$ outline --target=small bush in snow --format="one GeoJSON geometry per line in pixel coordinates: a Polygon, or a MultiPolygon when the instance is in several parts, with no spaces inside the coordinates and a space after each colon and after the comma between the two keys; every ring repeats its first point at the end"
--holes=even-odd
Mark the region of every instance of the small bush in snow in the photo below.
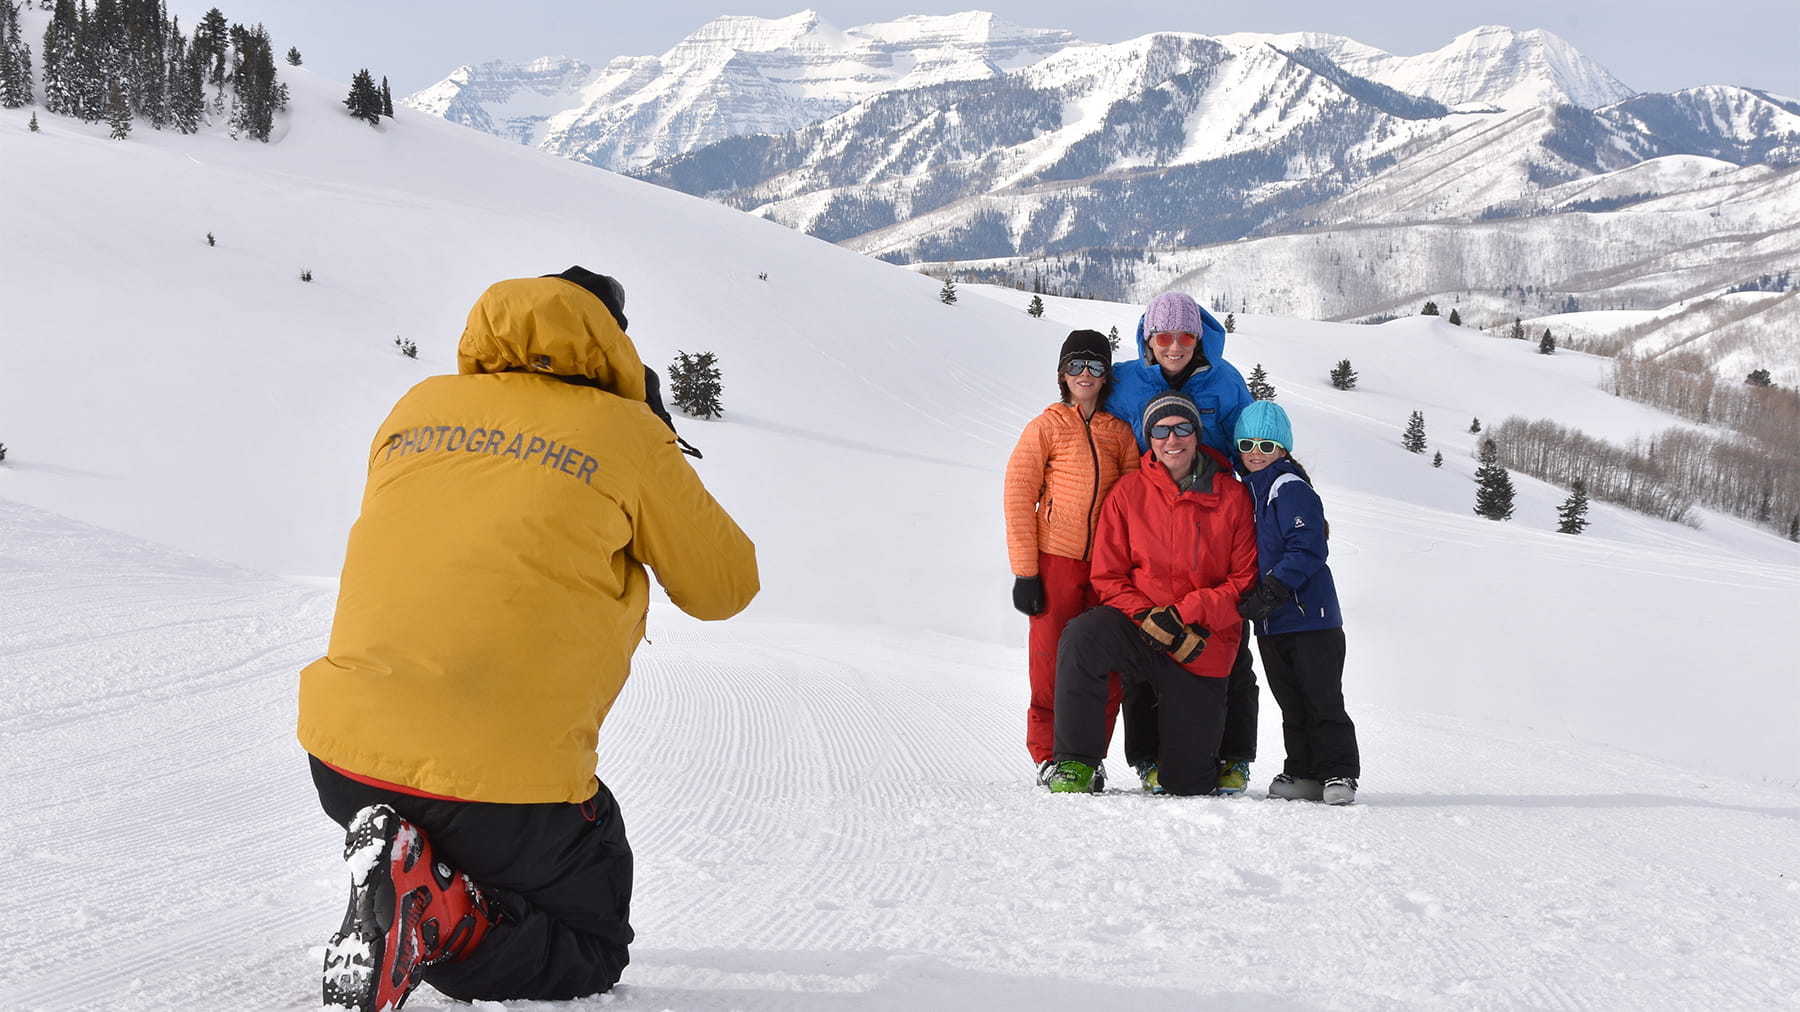
{"type": "Polygon", "coordinates": [[[396,346],[405,357],[416,359],[418,350],[415,342],[397,335],[394,342],[396,346]]]}

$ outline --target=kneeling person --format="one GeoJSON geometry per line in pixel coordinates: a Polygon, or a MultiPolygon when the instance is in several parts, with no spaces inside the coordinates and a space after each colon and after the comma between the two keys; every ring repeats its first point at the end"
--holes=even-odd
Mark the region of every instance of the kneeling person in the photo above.
{"type": "Polygon", "coordinates": [[[686,463],[673,430],[648,404],[647,372],[625,330],[622,288],[606,276],[573,267],[559,276],[499,281],[476,301],[458,348],[458,375],[427,378],[399,399],[371,447],[365,496],[350,534],[327,655],[301,672],[298,729],[322,807],[344,830],[353,888],[343,924],[326,948],[322,995],[327,1006],[369,1012],[398,1008],[421,981],[458,1000],[567,999],[610,990],[628,962],[633,863],[619,807],[596,773],[596,741],[645,629],[650,569],[678,608],[700,619],[726,619],[746,606],[759,588],[753,545],[686,463]]]}
{"type": "Polygon", "coordinates": [[[1106,750],[1104,719],[1108,671],[1121,672],[1128,692],[1153,694],[1160,741],[1157,774],[1162,789],[1171,794],[1211,794],[1218,785],[1217,755],[1224,721],[1227,679],[1239,649],[1243,626],[1235,605],[1256,579],[1256,547],[1250,498],[1223,456],[1201,444],[1199,411],[1187,396],[1174,391],[1151,400],[1141,419],[1150,446],[1138,470],[1120,479],[1104,502],[1096,533],[1091,580],[1102,604],[1073,619],[1063,634],[1057,658],[1053,792],[1080,792],[1092,789],[1092,773],[1106,750]]]}

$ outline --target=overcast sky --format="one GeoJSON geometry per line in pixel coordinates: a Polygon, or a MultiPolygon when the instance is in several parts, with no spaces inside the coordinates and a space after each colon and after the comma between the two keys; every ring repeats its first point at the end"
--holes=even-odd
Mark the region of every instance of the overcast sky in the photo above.
{"type": "MultiPolygon", "coordinates": [[[[1086,42],[1117,42],[1162,29],[1202,33],[1314,31],[1343,35],[1401,56],[1439,49],[1456,35],[1483,24],[1546,29],[1559,35],[1635,90],[1664,92],[1704,84],[1737,84],[1800,97],[1800,0],[1739,0],[1723,7],[1691,0],[1387,0],[1376,3],[1310,0],[1263,3],[1252,0],[998,0],[948,4],[899,0],[822,0],[812,6],[830,23],[842,29],[906,16],[986,9],[1021,27],[1067,29],[1086,42]]],[[[218,0],[220,9],[231,21],[266,24],[279,53],[297,45],[311,70],[347,82],[358,68],[367,67],[399,96],[424,88],[465,64],[565,54],[598,65],[618,55],[658,55],[712,18],[728,13],[780,18],[805,9],[805,0],[771,3],[748,0],[651,0],[645,3],[519,0],[218,0]]],[[[212,1],[173,0],[168,6],[189,30],[212,1]]]]}

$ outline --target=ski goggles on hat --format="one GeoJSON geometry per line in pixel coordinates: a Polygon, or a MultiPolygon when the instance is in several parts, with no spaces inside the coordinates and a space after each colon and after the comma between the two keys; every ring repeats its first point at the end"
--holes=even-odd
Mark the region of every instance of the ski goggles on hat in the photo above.
{"type": "Polygon", "coordinates": [[[1195,344],[1197,337],[1193,332],[1156,332],[1151,335],[1156,344],[1165,348],[1178,344],[1183,347],[1188,347],[1195,344]]]}
{"type": "Polygon", "coordinates": [[[1075,359],[1066,364],[1066,375],[1073,377],[1081,375],[1084,371],[1094,377],[1104,377],[1109,368],[1108,363],[1102,361],[1081,359],[1075,359]]]}
{"type": "Polygon", "coordinates": [[[1254,439],[1242,438],[1237,440],[1237,448],[1240,453],[1247,453],[1254,452],[1265,455],[1271,455],[1281,448],[1281,444],[1273,440],[1265,439],[1254,439]]]}
{"type": "Polygon", "coordinates": [[[1150,438],[1155,439],[1165,439],[1172,435],[1184,437],[1193,435],[1195,431],[1195,425],[1187,420],[1171,424],[1155,424],[1150,426],[1147,431],[1150,438]]]}

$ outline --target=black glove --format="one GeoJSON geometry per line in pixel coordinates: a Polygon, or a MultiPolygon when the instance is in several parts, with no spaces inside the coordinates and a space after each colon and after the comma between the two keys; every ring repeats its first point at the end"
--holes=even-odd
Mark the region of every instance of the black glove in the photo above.
{"type": "Polygon", "coordinates": [[[1254,621],[1261,621],[1283,604],[1293,599],[1293,591],[1281,581],[1272,576],[1265,576],[1260,584],[1246,595],[1237,605],[1237,611],[1243,618],[1254,621]]]}
{"type": "Polygon", "coordinates": [[[1034,616],[1043,612],[1045,608],[1043,585],[1041,577],[1016,577],[1012,595],[1014,608],[1026,616],[1034,616]]]}

